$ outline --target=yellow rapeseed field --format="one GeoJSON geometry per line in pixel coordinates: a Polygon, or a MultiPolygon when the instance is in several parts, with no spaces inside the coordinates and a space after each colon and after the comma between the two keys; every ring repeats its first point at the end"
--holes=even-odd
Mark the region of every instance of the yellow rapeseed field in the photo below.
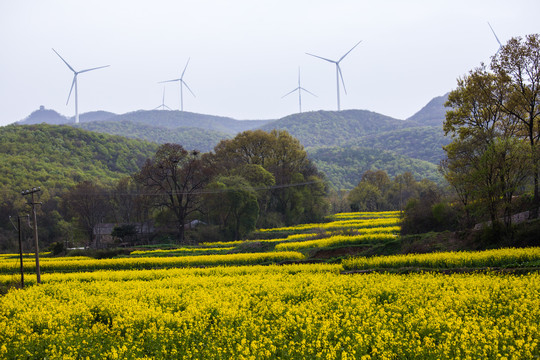
{"type": "MultiPolygon", "coordinates": [[[[133,257],[98,260],[84,257],[42,258],[42,285],[36,285],[36,276],[28,274],[35,267],[32,253],[24,256],[26,289],[11,288],[5,295],[0,295],[0,359],[251,359],[498,359],[540,359],[540,273],[534,272],[519,276],[492,272],[446,275],[433,273],[397,274],[382,273],[360,274],[343,274],[343,270],[403,268],[516,267],[538,264],[540,260],[540,248],[491,250],[487,251],[392,256],[348,259],[339,264],[255,265],[282,262],[297,262],[306,258],[298,249],[390,241],[399,230],[399,212],[380,213],[346,213],[333,215],[332,222],[260,231],[283,238],[205,244],[201,247],[140,252],[133,257]],[[276,243],[275,252],[197,255],[197,252],[239,251],[240,245],[251,242],[276,243]],[[196,254],[192,256],[160,256],[180,251],[196,254]]],[[[17,259],[15,255],[0,256],[0,286],[16,281],[17,259]]]]}
{"type": "Polygon", "coordinates": [[[346,270],[353,270],[383,268],[401,268],[405,267],[428,268],[460,268],[493,267],[509,266],[520,267],[526,265],[531,262],[538,262],[540,266],[540,247],[532,248],[507,248],[479,251],[447,252],[442,252],[422,254],[413,254],[385,256],[360,257],[343,260],[343,265],[346,270]]]}
{"type": "Polygon", "coordinates": [[[13,290],[0,298],[0,358],[5,359],[404,359],[534,359],[540,357],[540,275],[506,276],[491,274],[454,275],[417,274],[411,275],[374,274],[362,275],[340,275],[337,265],[304,265],[272,266],[126,271],[100,271],[92,273],[52,274],[44,278],[44,284],[23,290],[13,290]]]}
{"type": "Polygon", "coordinates": [[[399,225],[400,221],[398,217],[390,217],[386,218],[356,219],[339,220],[326,223],[320,223],[304,224],[293,226],[277,228],[263,229],[258,230],[259,233],[286,232],[302,232],[317,229],[327,230],[348,229],[362,229],[374,227],[393,226],[399,225]]]}
{"type": "MultiPolygon", "coordinates": [[[[284,261],[289,260],[300,260],[304,259],[304,255],[298,252],[268,252],[264,253],[247,253],[212,255],[188,256],[166,257],[143,257],[100,259],[76,259],[50,258],[46,261],[40,262],[40,266],[43,273],[49,272],[82,271],[90,271],[106,269],[114,270],[133,269],[144,269],[174,267],[205,266],[232,265],[245,265],[284,261]]],[[[0,274],[13,273],[16,268],[12,258],[10,261],[0,261],[0,274]]],[[[35,267],[35,263],[30,259],[24,261],[24,270],[28,272],[34,271],[35,267]]]]}

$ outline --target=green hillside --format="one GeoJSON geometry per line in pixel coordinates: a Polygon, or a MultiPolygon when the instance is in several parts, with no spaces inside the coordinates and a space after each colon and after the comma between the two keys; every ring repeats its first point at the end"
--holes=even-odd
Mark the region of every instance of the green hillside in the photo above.
{"type": "Polygon", "coordinates": [[[308,149],[309,157],[315,164],[319,170],[326,174],[327,178],[336,189],[352,189],[357,185],[365,171],[370,170],[383,170],[387,172],[390,177],[406,172],[410,172],[418,179],[425,178],[439,183],[443,181],[442,176],[438,173],[437,166],[429,162],[410,158],[397,154],[393,152],[384,150],[354,146],[340,147],[335,146],[315,149],[308,149]]]}
{"type": "Polygon", "coordinates": [[[346,145],[354,145],[369,148],[373,148],[392,151],[398,154],[412,158],[428,161],[432,163],[437,164],[445,157],[445,153],[442,147],[446,145],[450,142],[450,138],[444,136],[444,132],[441,126],[423,126],[421,127],[415,127],[383,132],[378,134],[367,135],[351,141],[346,145]]]}
{"type": "Polygon", "coordinates": [[[210,152],[220,140],[231,138],[231,135],[226,133],[212,130],[206,130],[198,128],[190,128],[184,127],[172,129],[163,128],[129,121],[97,121],[93,122],[82,123],[74,126],[80,128],[91,131],[101,133],[124,136],[130,138],[144,140],[161,144],[166,143],[176,143],[182,145],[185,149],[192,150],[198,150],[202,152],[210,152]]]}
{"type": "Polygon", "coordinates": [[[425,126],[442,126],[445,116],[447,109],[444,105],[448,99],[448,93],[444,95],[434,98],[419,111],[412,116],[407,119],[407,121],[412,121],[425,126]]]}
{"type": "Polygon", "coordinates": [[[344,111],[322,111],[301,113],[288,116],[260,127],[260,129],[268,131],[273,129],[286,130],[292,135],[300,140],[305,147],[312,147],[342,145],[363,136],[401,129],[418,125],[413,123],[395,119],[381,114],[364,110],[346,110],[344,111]]]}
{"type": "Polygon", "coordinates": [[[157,148],[157,144],[115,136],[96,133],[67,126],[41,124],[39,125],[11,125],[0,128],[0,187],[8,191],[19,191],[25,187],[42,186],[49,188],[64,188],[83,180],[101,181],[105,183],[137,171],[147,157],[151,157],[157,148]]]}
{"type": "Polygon", "coordinates": [[[162,110],[152,110],[150,111],[141,110],[114,116],[106,121],[127,121],[165,128],[173,129],[181,127],[197,128],[216,131],[231,134],[233,134],[258,127],[269,122],[269,120],[249,120],[241,121],[230,118],[210,115],[187,112],[162,110]]]}
{"type": "Polygon", "coordinates": [[[61,125],[70,123],[72,120],[65,116],[60,114],[56,111],[51,109],[47,109],[42,106],[39,109],[34,111],[24,119],[17,122],[17,124],[22,125],[26,125],[39,124],[44,123],[54,125],[61,125]]]}

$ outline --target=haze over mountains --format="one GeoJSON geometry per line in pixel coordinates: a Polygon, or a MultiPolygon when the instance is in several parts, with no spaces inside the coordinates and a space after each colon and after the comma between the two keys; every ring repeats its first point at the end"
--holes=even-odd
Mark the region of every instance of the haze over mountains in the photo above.
{"type": "Polygon", "coordinates": [[[269,131],[273,129],[286,130],[305,146],[311,158],[336,188],[353,188],[366,170],[385,169],[391,176],[409,170],[418,177],[426,177],[436,181],[442,180],[436,166],[444,155],[442,147],[451,141],[443,135],[442,126],[446,110],[444,106],[448,94],[435,98],[415,114],[406,120],[400,120],[366,110],[320,111],[293,114],[277,120],[236,120],[231,118],[186,112],[163,110],[138,111],[122,114],[99,111],[80,114],[80,124],[74,124],[74,119],[66,117],[53,110],[41,108],[15,124],[24,125],[45,123],[56,125],[69,125],[94,132],[116,135],[158,143],[179,143],[187,149],[195,149],[205,152],[211,151],[219,141],[229,138],[242,131],[258,129],[269,131]]]}

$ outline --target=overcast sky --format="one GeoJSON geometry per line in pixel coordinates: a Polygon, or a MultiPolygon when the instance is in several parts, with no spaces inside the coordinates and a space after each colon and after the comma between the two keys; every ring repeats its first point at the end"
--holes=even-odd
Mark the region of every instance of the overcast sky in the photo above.
{"type": "MultiPolygon", "coordinates": [[[[79,75],[79,113],[102,110],[118,113],[154,108],[161,104],[163,85],[157,82],[179,77],[187,61],[191,57],[184,79],[197,97],[184,92],[184,110],[241,119],[275,119],[298,112],[298,96],[280,98],[297,86],[298,68],[301,68],[302,86],[318,96],[303,94],[303,111],[337,109],[335,69],[333,64],[308,56],[306,52],[337,60],[361,39],[363,41],[341,63],[347,94],[342,94],[341,109],[366,109],[401,119],[411,116],[430,100],[455,88],[456,79],[483,62],[488,62],[499,46],[488,25],[489,21],[503,44],[511,37],[540,32],[540,0],[529,0],[375,1],[347,0],[208,0],[144,1],[130,0],[56,1],[38,0],[16,1],[0,0],[0,126],[23,119],[41,105],[67,116],[74,116],[74,98],[66,105],[73,74],[51,49],[55,49],[77,70],[106,65],[110,67],[79,75]]],[[[180,91],[178,83],[166,84],[165,104],[174,109],[180,108],[180,91]]]]}

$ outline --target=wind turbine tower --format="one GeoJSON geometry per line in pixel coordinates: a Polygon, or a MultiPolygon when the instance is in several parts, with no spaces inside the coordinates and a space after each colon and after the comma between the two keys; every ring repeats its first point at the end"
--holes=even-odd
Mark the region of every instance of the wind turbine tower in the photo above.
{"type": "Polygon", "coordinates": [[[188,57],[188,60],[182,73],[180,78],[164,81],[158,83],[177,82],[181,83],[180,84],[180,102],[181,104],[180,109],[183,113],[183,87],[184,85],[195,98],[195,95],[184,80],[183,79],[185,73],[190,60],[188,57]]]}
{"type": "Polygon", "coordinates": [[[502,45],[494,30],[488,21],[488,24],[499,45],[499,48],[496,53],[497,55],[500,50],[501,50],[502,46],[502,45]]]}
{"type": "Polygon", "coordinates": [[[52,49],[60,58],[74,74],[73,80],[67,100],[66,105],[69,103],[69,100],[74,87],[75,89],[75,123],[79,123],[78,100],[78,99],[77,76],[82,73],[107,67],[111,66],[109,65],[103,66],[77,71],[71,66],[68,63],[65,59],[61,57],[61,55],[53,49],[52,49]]]}
{"type": "Polygon", "coordinates": [[[304,91],[316,97],[317,96],[306,89],[302,87],[301,88],[300,73],[300,67],[298,70],[298,87],[281,97],[283,98],[287,96],[296,91],[298,91],[299,101],[299,113],[302,113],[301,92],[304,91]]]}
{"type": "Polygon", "coordinates": [[[160,109],[163,110],[166,108],[169,110],[173,110],[170,108],[166,105],[165,105],[164,101],[165,97],[165,86],[163,86],[163,91],[162,104],[159,106],[153,109],[154,110],[160,109]]]}
{"type": "Polygon", "coordinates": [[[362,41],[360,41],[355,45],[346,53],[338,60],[333,60],[329,59],[316,55],[308,53],[305,54],[327,61],[336,65],[336,71],[337,93],[337,110],[339,111],[341,110],[340,105],[340,78],[343,85],[343,89],[345,93],[346,94],[347,94],[343,78],[341,69],[339,64],[351,51],[359,45],[362,41]]]}

